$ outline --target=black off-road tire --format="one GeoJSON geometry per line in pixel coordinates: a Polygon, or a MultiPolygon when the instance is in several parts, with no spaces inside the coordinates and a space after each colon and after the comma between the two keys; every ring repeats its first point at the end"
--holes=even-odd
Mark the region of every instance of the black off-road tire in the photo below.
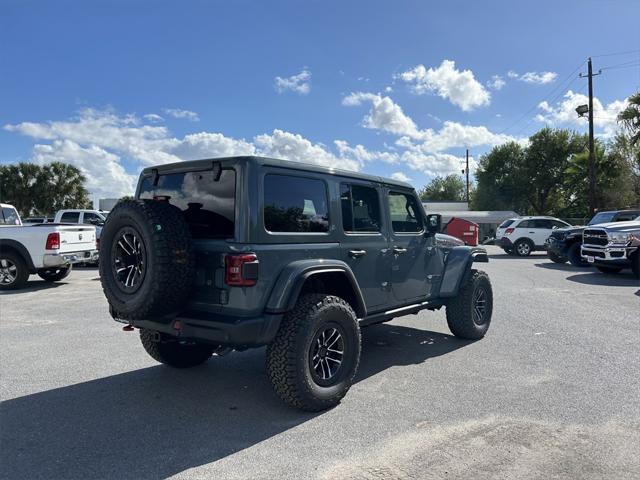
{"type": "Polygon", "coordinates": [[[48,282],[54,282],[62,280],[70,274],[72,270],[72,265],[64,267],[50,268],[39,270],[37,273],[39,277],[48,282]]]}
{"type": "Polygon", "coordinates": [[[8,269],[10,264],[15,267],[15,274],[13,275],[14,279],[11,283],[0,283],[0,290],[17,290],[23,288],[26,284],[30,275],[26,263],[20,255],[10,251],[3,252],[0,252],[0,268],[4,268],[4,264],[3,260],[7,261],[7,267],[8,269]]]}
{"type": "Polygon", "coordinates": [[[482,338],[488,330],[491,321],[493,305],[492,287],[488,276],[485,272],[476,270],[471,270],[471,274],[464,285],[463,284],[456,297],[450,300],[446,307],[446,317],[448,325],[451,331],[456,337],[465,339],[476,340],[482,338]],[[485,306],[481,320],[478,321],[476,313],[476,301],[478,293],[481,289],[484,292],[485,306]]]}
{"type": "Polygon", "coordinates": [[[514,244],[514,248],[513,253],[518,256],[523,257],[529,256],[534,250],[534,246],[530,240],[526,239],[520,239],[514,244]]]}
{"type": "Polygon", "coordinates": [[[574,242],[568,250],[568,259],[572,266],[579,267],[588,267],[589,265],[587,261],[582,258],[581,253],[581,242],[574,242]]]}
{"type": "Polygon", "coordinates": [[[278,396],[291,406],[308,411],[321,411],[337,405],[346,394],[351,386],[359,364],[361,345],[360,329],[355,312],[345,300],[335,296],[323,294],[309,294],[301,297],[294,308],[285,314],[277,334],[267,349],[267,372],[273,387],[278,396]],[[312,348],[319,333],[332,328],[338,329],[342,337],[344,356],[334,378],[327,380],[322,386],[314,376],[312,362],[312,348]]]}
{"type": "Polygon", "coordinates": [[[553,262],[555,263],[562,264],[567,262],[567,258],[550,251],[547,251],[548,258],[553,262]]]}
{"type": "Polygon", "coordinates": [[[190,231],[180,209],[164,201],[146,200],[132,200],[118,203],[109,215],[101,233],[99,272],[103,289],[114,314],[120,318],[131,320],[153,318],[157,320],[162,317],[167,318],[180,309],[187,299],[195,274],[195,262],[190,231]],[[136,235],[142,243],[138,250],[144,268],[138,279],[138,286],[127,287],[117,273],[115,258],[122,253],[117,246],[122,234],[136,235]]]}
{"type": "Polygon", "coordinates": [[[621,270],[622,272],[622,268],[618,267],[596,266],[597,270],[604,274],[618,274],[621,270]]]}
{"type": "Polygon", "coordinates": [[[194,342],[180,342],[176,340],[157,341],[155,333],[149,330],[141,329],[140,334],[141,342],[147,353],[154,359],[159,362],[172,367],[181,369],[188,368],[200,365],[206,362],[212,355],[213,347],[205,344],[194,342]]]}

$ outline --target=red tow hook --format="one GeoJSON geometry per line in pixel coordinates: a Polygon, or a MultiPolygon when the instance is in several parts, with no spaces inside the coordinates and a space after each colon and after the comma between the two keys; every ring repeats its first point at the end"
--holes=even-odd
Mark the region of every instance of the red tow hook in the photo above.
{"type": "Polygon", "coordinates": [[[129,324],[122,327],[123,332],[124,331],[133,331],[134,329],[133,325],[129,324]]]}

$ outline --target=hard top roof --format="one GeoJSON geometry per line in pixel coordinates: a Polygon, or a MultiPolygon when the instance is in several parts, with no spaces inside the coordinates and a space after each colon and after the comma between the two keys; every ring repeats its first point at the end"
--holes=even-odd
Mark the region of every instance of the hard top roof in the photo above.
{"type": "Polygon", "coordinates": [[[180,162],[148,167],[143,170],[143,174],[150,174],[155,168],[160,173],[166,173],[170,171],[183,171],[193,169],[203,169],[207,164],[214,161],[227,162],[250,162],[260,165],[270,166],[301,171],[309,171],[352,178],[374,182],[400,186],[413,189],[412,185],[398,180],[340,169],[295,161],[284,160],[265,157],[253,156],[233,156],[180,162]]]}

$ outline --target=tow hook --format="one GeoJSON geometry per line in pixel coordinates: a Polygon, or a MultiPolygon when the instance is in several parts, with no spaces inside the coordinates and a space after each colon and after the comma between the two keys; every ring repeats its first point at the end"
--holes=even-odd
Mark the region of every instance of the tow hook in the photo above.
{"type": "Polygon", "coordinates": [[[133,331],[134,329],[133,325],[129,324],[122,327],[123,332],[124,331],[133,331]]]}

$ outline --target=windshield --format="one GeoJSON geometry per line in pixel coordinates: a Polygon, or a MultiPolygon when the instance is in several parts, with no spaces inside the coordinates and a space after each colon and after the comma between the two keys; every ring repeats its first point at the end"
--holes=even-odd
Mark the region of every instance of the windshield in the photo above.
{"type": "Polygon", "coordinates": [[[593,225],[603,223],[611,222],[615,216],[615,212],[602,212],[597,214],[589,221],[588,225],[593,225]]]}

